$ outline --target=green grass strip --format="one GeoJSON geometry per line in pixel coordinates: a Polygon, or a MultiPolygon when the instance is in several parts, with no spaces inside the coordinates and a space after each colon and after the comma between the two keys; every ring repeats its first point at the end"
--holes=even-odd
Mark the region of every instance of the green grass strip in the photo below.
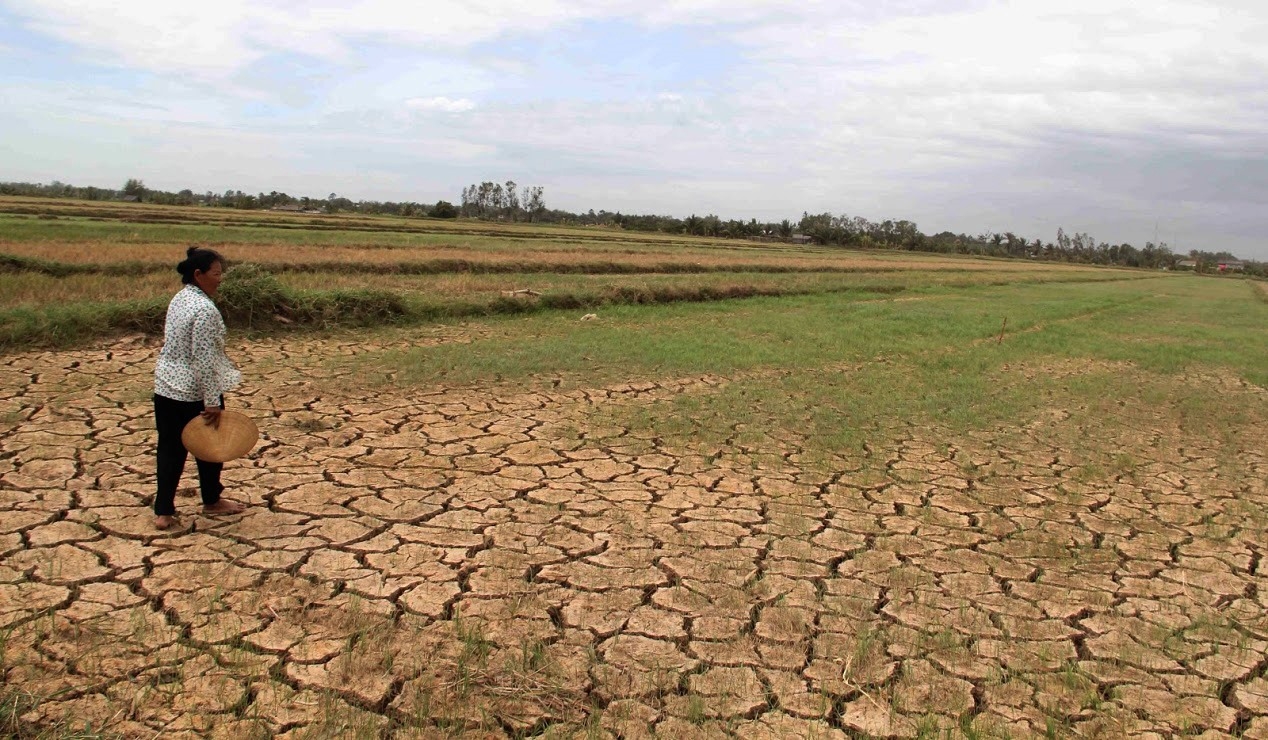
{"type": "MultiPolygon", "coordinates": [[[[230,329],[237,331],[292,331],[425,323],[463,318],[529,314],[563,310],[591,310],[611,306],[717,302],[751,298],[838,293],[876,298],[912,290],[930,290],[928,286],[866,281],[838,286],[759,286],[750,284],[613,286],[552,291],[532,299],[508,297],[435,299],[423,294],[403,294],[387,290],[357,289],[300,291],[284,287],[273,273],[259,266],[246,264],[232,267],[217,299],[230,329]]],[[[111,303],[87,302],[0,310],[0,352],[33,347],[63,347],[79,345],[115,335],[134,333],[158,334],[162,330],[166,299],[111,303]]],[[[1018,279],[1045,282],[1051,280],[1074,282],[1089,275],[1031,275],[1018,279]]],[[[1100,279],[1137,279],[1115,273],[1096,276],[1100,279]]]]}

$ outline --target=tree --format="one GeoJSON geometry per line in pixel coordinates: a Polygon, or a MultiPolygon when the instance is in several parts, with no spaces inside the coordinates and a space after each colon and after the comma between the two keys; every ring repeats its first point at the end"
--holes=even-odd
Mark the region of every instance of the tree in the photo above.
{"type": "Polygon", "coordinates": [[[430,216],[437,218],[456,218],[459,214],[459,209],[452,204],[444,200],[439,200],[431,210],[430,216]]]}
{"type": "Polygon", "coordinates": [[[536,220],[546,211],[546,206],[544,198],[544,188],[540,186],[532,186],[527,188],[527,196],[524,201],[523,207],[528,212],[530,222],[536,220]]]}
{"type": "Polygon", "coordinates": [[[506,206],[512,221],[516,221],[520,207],[520,202],[516,184],[512,179],[505,182],[505,188],[506,206]]]}
{"type": "Polygon", "coordinates": [[[122,192],[125,198],[130,196],[139,201],[143,200],[146,190],[144,183],[139,179],[131,178],[126,181],[122,192]]]}
{"type": "Polygon", "coordinates": [[[488,213],[494,206],[494,192],[493,183],[489,181],[485,181],[480,184],[477,191],[476,198],[477,214],[482,218],[487,217],[488,213]]]}
{"type": "Polygon", "coordinates": [[[494,183],[492,190],[492,198],[491,205],[496,215],[500,215],[506,208],[506,196],[503,185],[494,183]]]}
{"type": "Polygon", "coordinates": [[[462,189],[460,215],[471,216],[482,219],[499,219],[508,217],[516,221],[521,214],[527,215],[530,221],[538,220],[547,212],[542,186],[525,186],[521,188],[512,180],[508,180],[504,183],[485,181],[462,189]]]}
{"type": "Polygon", "coordinates": [[[1056,239],[1057,247],[1063,252],[1068,252],[1071,248],[1072,243],[1070,237],[1064,233],[1064,229],[1059,226],[1056,239]]]}

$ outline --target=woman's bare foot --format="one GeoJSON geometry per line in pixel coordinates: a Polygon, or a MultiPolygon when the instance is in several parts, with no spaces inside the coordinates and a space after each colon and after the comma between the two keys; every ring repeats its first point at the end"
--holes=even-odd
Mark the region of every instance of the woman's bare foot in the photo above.
{"type": "Polygon", "coordinates": [[[246,508],[243,504],[233,501],[225,499],[220,499],[215,504],[203,506],[203,512],[210,515],[233,514],[240,513],[246,508]]]}
{"type": "Polygon", "coordinates": [[[157,530],[164,531],[169,529],[177,523],[176,516],[162,515],[155,516],[154,525],[157,530]]]}

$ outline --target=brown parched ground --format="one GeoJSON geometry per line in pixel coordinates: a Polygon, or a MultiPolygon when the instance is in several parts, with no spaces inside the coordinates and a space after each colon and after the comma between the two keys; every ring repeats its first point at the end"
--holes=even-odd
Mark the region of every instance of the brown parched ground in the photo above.
{"type": "Polygon", "coordinates": [[[249,384],[231,401],[257,418],[265,438],[249,457],[225,467],[231,495],[252,505],[245,515],[214,519],[199,515],[196,496],[182,495],[180,531],[156,534],[146,507],[153,486],[151,384],[155,347],[137,341],[107,348],[0,357],[0,647],[5,691],[30,725],[90,727],[130,737],[730,737],[1268,737],[1268,583],[1262,563],[1268,482],[1265,438],[1249,439],[1231,474],[1211,443],[1168,428],[1119,430],[1113,440],[1135,459],[1131,476],[1088,476],[1045,433],[1062,415],[1029,426],[975,434],[950,444],[913,433],[875,449],[878,466],[821,472],[798,468],[796,436],[778,442],[788,464],[688,455],[632,433],[587,426],[601,405],[638,403],[727,382],[715,377],[553,393],[492,394],[475,389],[335,396],[312,385],[303,369],[313,358],[359,350],[332,340],[278,340],[236,348],[249,384]]]}

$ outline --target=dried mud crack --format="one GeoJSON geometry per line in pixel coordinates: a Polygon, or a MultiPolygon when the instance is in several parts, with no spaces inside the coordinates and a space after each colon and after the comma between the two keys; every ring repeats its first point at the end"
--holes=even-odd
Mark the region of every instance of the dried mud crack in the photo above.
{"type": "Polygon", "coordinates": [[[1268,472],[1263,429],[1245,434],[1235,468],[1217,463],[1214,445],[1174,429],[1076,430],[1135,456],[1133,476],[1088,477],[1055,440],[1070,415],[1057,412],[1027,427],[974,432],[952,443],[911,427],[902,438],[870,445],[874,467],[799,468],[806,442],[792,434],[765,450],[743,448],[737,426],[726,454],[690,455],[650,434],[588,427],[596,404],[636,404],[729,382],[718,376],[499,396],[468,389],[418,391],[391,398],[315,391],[292,360],[364,351],[363,345],[287,340],[239,348],[249,385],[232,400],[262,422],[263,443],[224,471],[233,496],[252,504],[240,517],[206,518],[183,496],[180,528],[154,533],[149,515],[154,437],[148,397],[155,349],[139,343],[96,350],[19,354],[0,359],[0,650],[5,687],[43,698],[22,717],[34,725],[72,720],[126,736],[621,737],[927,737],[931,736],[1268,737],[1268,589],[1262,564],[1268,472]]]}

